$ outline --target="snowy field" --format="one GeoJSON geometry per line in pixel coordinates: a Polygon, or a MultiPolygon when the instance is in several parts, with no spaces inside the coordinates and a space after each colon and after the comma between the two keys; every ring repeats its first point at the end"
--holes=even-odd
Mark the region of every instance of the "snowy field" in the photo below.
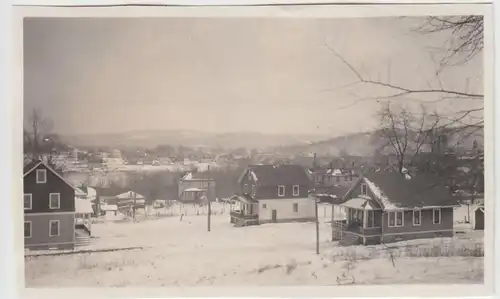
{"type": "Polygon", "coordinates": [[[483,283],[483,258],[476,252],[482,241],[482,234],[477,232],[454,238],[419,240],[390,244],[390,248],[382,246],[367,246],[339,247],[336,242],[331,242],[329,225],[323,221],[320,225],[320,255],[315,254],[315,225],[311,223],[295,223],[273,224],[237,228],[230,225],[226,209],[221,205],[214,205],[215,214],[211,218],[211,231],[207,232],[207,217],[190,209],[181,221],[177,212],[172,211],[170,216],[164,213],[161,217],[148,216],[135,223],[128,221],[93,224],[93,233],[96,237],[92,244],[80,249],[98,249],[141,246],[142,250],[102,252],[56,256],[26,257],[26,287],[108,287],[143,286],[147,287],[213,285],[221,286],[254,285],[314,285],[416,283],[483,283]]]}

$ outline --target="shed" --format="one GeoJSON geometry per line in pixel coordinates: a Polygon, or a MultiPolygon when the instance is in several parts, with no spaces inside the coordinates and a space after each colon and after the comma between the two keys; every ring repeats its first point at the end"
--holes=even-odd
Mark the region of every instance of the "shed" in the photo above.
{"type": "Polygon", "coordinates": [[[477,230],[484,230],[484,207],[479,207],[475,210],[474,214],[475,218],[474,229],[477,230]]]}

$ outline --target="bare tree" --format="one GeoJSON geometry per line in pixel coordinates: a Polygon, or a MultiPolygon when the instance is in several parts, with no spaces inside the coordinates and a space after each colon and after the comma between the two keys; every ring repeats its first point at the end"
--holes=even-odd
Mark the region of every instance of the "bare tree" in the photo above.
{"type": "Polygon", "coordinates": [[[24,151],[25,160],[29,161],[42,159],[50,166],[57,170],[58,168],[55,159],[60,154],[60,150],[64,147],[57,134],[52,133],[53,125],[52,121],[48,118],[44,117],[42,111],[39,109],[34,109],[26,121],[23,131],[24,151]]]}
{"type": "Polygon", "coordinates": [[[484,23],[483,16],[472,16],[428,17],[425,22],[413,31],[423,34],[449,34],[443,45],[435,74],[434,84],[429,83],[427,88],[414,88],[394,84],[390,82],[390,78],[386,80],[379,80],[363,74],[330,46],[325,45],[357,78],[356,84],[370,85],[381,88],[386,91],[383,96],[375,96],[359,99],[346,107],[350,107],[367,100],[390,100],[412,95],[418,95],[421,99],[426,96],[436,96],[440,98],[436,101],[451,99],[476,101],[477,107],[459,111],[453,116],[447,117],[448,121],[440,126],[445,127],[452,127],[473,128],[471,134],[483,128],[484,122],[482,114],[484,107],[484,93],[468,92],[468,78],[464,78],[464,90],[450,89],[443,86],[440,74],[444,68],[465,64],[482,52],[484,45],[484,23]],[[466,118],[473,120],[465,123],[466,118]]]}
{"type": "Polygon", "coordinates": [[[471,15],[467,16],[431,16],[427,17],[426,22],[420,26],[414,31],[425,34],[433,34],[443,32],[449,32],[450,36],[443,45],[443,48],[445,53],[440,60],[440,69],[449,66],[458,65],[466,63],[483,51],[484,45],[484,18],[480,15],[471,15]]]}
{"type": "Polygon", "coordinates": [[[419,155],[424,146],[429,143],[430,139],[439,123],[440,119],[437,113],[431,114],[427,113],[424,106],[421,106],[422,114],[417,117],[404,108],[393,108],[390,104],[386,104],[379,112],[381,126],[378,131],[379,137],[383,139],[383,147],[389,147],[396,156],[397,160],[397,168],[398,172],[402,173],[406,163],[412,164],[415,157],[419,155]]]}

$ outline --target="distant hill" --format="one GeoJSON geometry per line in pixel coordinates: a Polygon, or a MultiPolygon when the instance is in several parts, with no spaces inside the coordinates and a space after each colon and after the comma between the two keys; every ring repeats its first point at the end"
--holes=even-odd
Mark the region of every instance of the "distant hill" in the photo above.
{"type": "MultiPolygon", "coordinates": [[[[320,156],[337,156],[343,153],[355,156],[368,156],[373,154],[383,146],[384,141],[377,138],[379,132],[375,131],[358,133],[333,138],[305,145],[295,145],[279,148],[280,152],[287,153],[315,153],[320,156]]],[[[458,133],[453,134],[448,143],[450,147],[457,144],[460,148],[471,149],[473,145],[475,139],[480,147],[484,145],[484,134],[483,129],[469,128],[460,130],[458,133]]]]}
{"type": "Polygon", "coordinates": [[[193,131],[175,131],[143,131],[123,133],[69,135],[61,136],[64,141],[74,146],[101,146],[112,147],[131,146],[154,147],[163,144],[167,144],[173,146],[179,146],[221,148],[232,149],[241,147],[248,148],[265,148],[281,146],[286,146],[298,144],[307,144],[325,139],[325,136],[320,135],[282,134],[266,134],[255,132],[227,133],[212,133],[193,131]]]}
{"type": "MultiPolygon", "coordinates": [[[[154,147],[163,144],[174,146],[180,146],[234,149],[239,148],[261,148],[274,149],[284,154],[313,153],[323,156],[336,156],[342,153],[358,156],[366,156],[374,154],[383,144],[383,140],[378,139],[376,131],[356,133],[328,139],[321,135],[266,134],[255,132],[227,133],[210,133],[194,131],[144,131],[140,132],[61,136],[64,141],[74,146],[95,146],[118,147],[129,146],[154,147]]],[[[481,147],[484,143],[483,130],[465,129],[454,135],[449,144],[456,144],[460,139],[460,147],[468,149],[472,148],[475,139],[481,147]]]]}

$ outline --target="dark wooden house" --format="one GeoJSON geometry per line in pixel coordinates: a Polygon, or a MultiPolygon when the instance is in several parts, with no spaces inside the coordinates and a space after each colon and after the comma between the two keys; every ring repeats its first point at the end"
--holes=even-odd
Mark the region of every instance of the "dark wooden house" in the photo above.
{"type": "Polygon", "coordinates": [[[49,166],[41,161],[33,161],[24,167],[24,182],[23,186],[24,192],[24,240],[25,248],[36,249],[65,248],[73,248],[75,244],[75,188],[70,184],[57,172],[49,166]]]}
{"type": "Polygon", "coordinates": [[[347,193],[341,205],[347,213],[347,221],[334,221],[332,224],[334,239],[340,239],[344,245],[361,244],[374,244],[421,238],[446,237],[453,237],[453,209],[458,206],[457,199],[446,186],[442,178],[429,174],[420,174],[414,177],[404,176],[396,172],[375,172],[363,175],[347,193]]]}

